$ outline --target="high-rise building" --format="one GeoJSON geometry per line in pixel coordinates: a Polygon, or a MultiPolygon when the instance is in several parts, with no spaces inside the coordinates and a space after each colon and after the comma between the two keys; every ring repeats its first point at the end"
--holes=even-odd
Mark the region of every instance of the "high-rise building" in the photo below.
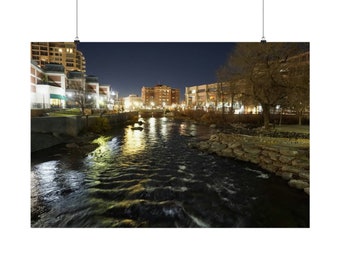
{"type": "Polygon", "coordinates": [[[179,104],[180,98],[180,90],[169,86],[158,84],[160,85],[156,85],[153,87],[142,87],[141,92],[141,96],[144,106],[151,107],[155,106],[156,107],[165,107],[170,106],[175,104],[179,104]]]}
{"type": "Polygon", "coordinates": [[[73,42],[31,42],[31,60],[34,60],[40,67],[44,67],[47,63],[52,63],[64,65],[66,73],[70,71],[80,71],[86,74],[86,63],[85,58],[81,52],[77,48],[76,44],[73,42]]]}

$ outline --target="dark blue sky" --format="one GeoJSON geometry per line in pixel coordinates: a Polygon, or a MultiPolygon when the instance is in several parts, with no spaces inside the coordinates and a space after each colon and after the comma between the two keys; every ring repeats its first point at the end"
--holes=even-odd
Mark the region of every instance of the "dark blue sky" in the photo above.
{"type": "Polygon", "coordinates": [[[184,42],[154,43],[115,43],[79,42],[78,49],[84,54],[86,61],[87,75],[97,75],[101,84],[110,84],[113,90],[118,91],[121,98],[130,94],[134,94],[141,95],[141,87],[146,86],[151,87],[157,84],[164,84],[175,88],[179,88],[181,92],[181,99],[184,99],[185,86],[191,86],[216,82],[216,71],[226,60],[234,46],[234,43],[210,42],[199,43],[201,42],[190,43],[184,42]]]}

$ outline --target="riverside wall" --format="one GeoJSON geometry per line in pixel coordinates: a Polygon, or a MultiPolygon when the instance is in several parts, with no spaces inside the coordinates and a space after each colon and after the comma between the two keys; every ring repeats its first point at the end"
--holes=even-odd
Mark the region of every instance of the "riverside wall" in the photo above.
{"type": "Polygon", "coordinates": [[[103,119],[108,120],[106,122],[110,128],[128,123],[138,118],[138,113],[133,112],[124,113],[99,116],[76,116],[54,117],[49,116],[41,117],[31,117],[31,152],[49,148],[59,144],[72,142],[81,132],[88,130],[94,129],[103,119]]]}
{"type": "Polygon", "coordinates": [[[134,112],[130,112],[126,113],[98,116],[76,116],[54,117],[47,116],[45,117],[35,117],[31,118],[31,133],[50,133],[54,134],[71,136],[76,137],[82,131],[95,125],[98,119],[101,118],[107,119],[110,126],[113,126],[126,123],[126,122],[134,119],[138,114],[134,112]]]}
{"type": "Polygon", "coordinates": [[[288,185],[294,188],[301,189],[309,195],[310,182],[309,165],[309,140],[293,139],[281,138],[263,137],[234,134],[217,133],[211,136],[209,140],[191,144],[191,146],[207,152],[216,154],[223,157],[233,158],[239,160],[253,163],[268,171],[280,176],[288,182],[288,185]]]}

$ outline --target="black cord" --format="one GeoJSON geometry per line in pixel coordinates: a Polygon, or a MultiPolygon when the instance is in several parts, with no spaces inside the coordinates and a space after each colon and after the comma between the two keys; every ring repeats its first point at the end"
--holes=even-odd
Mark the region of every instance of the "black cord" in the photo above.
{"type": "Polygon", "coordinates": [[[264,43],[266,42],[264,34],[264,0],[262,0],[262,37],[261,42],[264,43]]]}
{"type": "Polygon", "coordinates": [[[78,0],[76,0],[76,36],[74,41],[75,43],[79,43],[80,41],[78,35],[78,0]]]}

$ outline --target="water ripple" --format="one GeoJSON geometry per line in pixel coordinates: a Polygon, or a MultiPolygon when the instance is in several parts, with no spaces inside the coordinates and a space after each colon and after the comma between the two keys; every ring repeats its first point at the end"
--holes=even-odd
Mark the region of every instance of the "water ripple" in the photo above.
{"type": "Polygon", "coordinates": [[[257,167],[231,160],[221,158],[188,148],[188,142],[210,136],[210,130],[188,122],[177,122],[165,118],[159,119],[144,119],[144,131],[133,132],[130,127],[115,131],[112,135],[98,138],[99,147],[86,157],[80,156],[76,159],[54,153],[53,160],[35,161],[31,169],[31,222],[33,227],[263,227],[292,226],[304,227],[309,225],[309,202],[307,197],[295,190],[290,189],[282,179],[265,173],[257,167]]]}

